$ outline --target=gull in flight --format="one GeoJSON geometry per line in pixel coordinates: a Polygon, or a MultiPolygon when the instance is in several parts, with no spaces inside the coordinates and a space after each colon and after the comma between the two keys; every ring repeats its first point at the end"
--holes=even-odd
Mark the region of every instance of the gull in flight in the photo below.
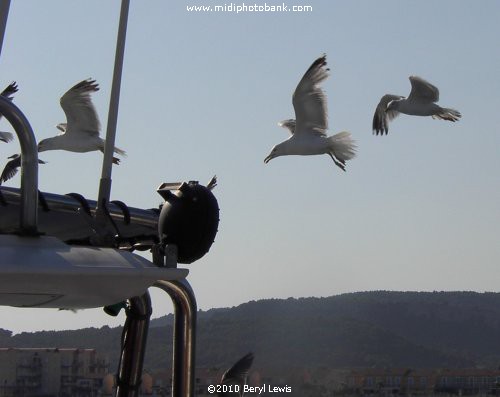
{"type": "MultiPolygon", "coordinates": [[[[100,125],[97,113],[91,99],[90,94],[99,90],[99,87],[95,80],[89,79],[80,82],[67,91],[61,98],[60,103],[66,115],[67,123],[61,123],[56,126],[62,133],[54,137],[41,140],[38,145],[38,152],[50,150],[63,150],[75,152],[87,152],[99,150],[104,153],[105,140],[99,137],[100,125]]],[[[125,157],[126,153],[122,150],[115,147],[114,152],[125,157]]],[[[113,156],[113,163],[118,164],[120,160],[113,156]]]]}
{"type": "Polygon", "coordinates": [[[441,119],[454,122],[460,119],[461,115],[457,110],[449,108],[443,108],[436,104],[439,99],[439,92],[438,88],[418,76],[410,76],[409,79],[411,83],[411,90],[410,95],[406,98],[402,96],[387,94],[382,97],[375,111],[372,127],[375,135],[380,135],[387,134],[389,130],[389,122],[401,113],[409,115],[424,116],[432,116],[433,119],[441,119]]]}
{"type": "MultiPolygon", "coordinates": [[[[19,154],[15,154],[7,158],[11,159],[5,166],[0,176],[0,185],[8,180],[12,178],[17,174],[18,170],[21,165],[21,155],[19,154]]],[[[46,162],[42,160],[39,159],[38,162],[40,164],[45,164],[46,162]]]]}
{"type": "MultiPolygon", "coordinates": [[[[13,94],[17,92],[18,91],[17,82],[13,82],[7,86],[2,92],[0,95],[12,101],[13,97],[13,94]]],[[[7,142],[5,143],[12,141],[13,139],[13,134],[9,132],[0,131],[0,141],[7,142]]],[[[2,117],[1,113],[0,115],[0,119],[2,117]]]]}
{"type": "Polygon", "coordinates": [[[235,394],[236,389],[239,389],[238,395],[241,397],[244,395],[244,386],[247,380],[249,371],[254,359],[254,355],[252,353],[248,353],[238,361],[222,375],[220,385],[228,387],[228,391],[224,392],[224,391],[218,393],[219,396],[222,397],[230,396],[235,394]],[[237,388],[233,386],[238,386],[237,388]]]}
{"type": "Polygon", "coordinates": [[[274,146],[270,154],[264,160],[265,164],[275,157],[287,155],[309,155],[328,154],[337,166],[345,172],[346,161],[352,159],[355,155],[356,146],[349,132],[341,132],[335,135],[328,137],[326,133],[328,126],[327,106],[325,93],[318,85],[327,78],[329,69],[328,70],[325,54],[314,61],[300,81],[292,97],[292,101],[295,112],[296,120],[290,119],[282,121],[278,125],[288,129],[291,135],[288,139],[274,146]]]}

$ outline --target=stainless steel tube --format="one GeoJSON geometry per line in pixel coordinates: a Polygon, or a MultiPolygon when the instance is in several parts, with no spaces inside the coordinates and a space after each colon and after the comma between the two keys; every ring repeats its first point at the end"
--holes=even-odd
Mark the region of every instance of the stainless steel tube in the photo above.
{"type": "Polygon", "coordinates": [[[36,140],[32,129],[27,119],[18,107],[8,99],[0,96],[0,113],[7,119],[14,129],[20,142],[22,159],[21,164],[21,180],[20,233],[23,235],[37,235],[38,188],[38,154],[36,140]]]}
{"type": "Polygon", "coordinates": [[[116,132],[118,113],[120,92],[123,64],[125,44],[130,0],[122,0],[121,5],[120,17],[117,38],[114,68],[112,83],[110,102],[107,125],[106,138],[101,178],[98,196],[98,210],[97,217],[102,216],[101,207],[107,204],[110,198],[111,184],[112,163],[116,132]]]}
{"type": "Polygon", "coordinates": [[[175,281],[157,281],[154,286],[162,289],[169,294],[174,304],[173,354],[172,380],[172,397],[194,397],[195,363],[196,322],[197,310],[197,305],[193,290],[186,279],[175,281]]]}
{"type": "Polygon", "coordinates": [[[0,1],[0,56],[2,51],[3,46],[3,42],[6,29],[6,28],[10,6],[10,0],[4,0],[0,1]]]}
{"type": "Polygon", "coordinates": [[[129,299],[130,306],[127,312],[127,318],[124,326],[122,340],[122,348],[117,378],[116,397],[136,397],[139,395],[144,357],[146,348],[148,330],[151,313],[151,301],[148,291],[144,295],[129,299]]]}

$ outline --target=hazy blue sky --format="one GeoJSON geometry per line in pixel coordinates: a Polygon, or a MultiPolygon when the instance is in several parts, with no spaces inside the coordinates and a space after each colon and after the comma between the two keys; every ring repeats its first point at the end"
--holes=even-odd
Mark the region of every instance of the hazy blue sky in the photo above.
{"type": "MultiPolygon", "coordinates": [[[[236,305],[251,300],[276,297],[328,296],[345,292],[371,290],[500,290],[500,121],[500,54],[498,50],[500,1],[314,1],[289,0],[286,5],[312,5],[312,13],[195,13],[186,11],[186,4],[222,5],[231,3],[214,0],[132,1],[130,12],[116,145],[128,151],[128,157],[113,172],[112,198],[146,209],[161,203],[155,188],[163,181],[198,180],[205,183],[216,173],[220,184],[215,191],[222,211],[218,236],[209,254],[190,266],[190,279],[201,309],[236,305]],[[358,142],[359,153],[343,174],[327,156],[276,158],[266,165],[262,161],[273,146],[288,136],[276,123],[294,116],[290,96],[307,67],[324,52],[332,71],[324,86],[328,96],[331,133],[349,130],[358,142]],[[394,121],[387,137],[372,136],[371,121],[376,104],[384,93],[409,94],[409,75],[419,75],[440,87],[440,105],[458,109],[464,116],[458,123],[402,115],[394,121]]],[[[97,79],[102,89],[93,97],[104,127],[107,119],[120,1],[13,0],[0,62],[0,86],[16,80],[21,88],[14,101],[27,115],[39,140],[56,134],[55,125],[65,119],[58,99],[73,84],[89,76],[97,79]]],[[[40,190],[63,194],[76,191],[91,199],[97,196],[102,157],[101,153],[46,152],[40,157],[50,163],[40,168],[40,190]]],[[[122,323],[123,317],[111,319],[96,309],[75,314],[46,310],[2,308],[0,327],[15,330],[61,329],[122,323]]],[[[167,295],[153,290],[154,318],[172,310],[167,295]]],[[[0,145],[1,159],[17,151],[17,143],[0,145]]],[[[18,177],[6,185],[19,186],[18,177]]],[[[3,120],[0,129],[9,128],[3,120]]]]}

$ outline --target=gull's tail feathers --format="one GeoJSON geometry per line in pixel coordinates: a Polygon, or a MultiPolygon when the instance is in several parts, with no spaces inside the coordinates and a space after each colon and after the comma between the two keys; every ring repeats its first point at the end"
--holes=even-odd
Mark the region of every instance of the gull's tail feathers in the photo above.
{"type": "Polygon", "coordinates": [[[461,117],[461,113],[458,111],[454,109],[448,108],[442,108],[440,113],[437,114],[432,116],[432,118],[437,119],[447,120],[453,122],[458,121],[461,117]]]}
{"type": "Polygon", "coordinates": [[[341,132],[328,138],[330,142],[330,152],[329,154],[332,158],[335,164],[345,172],[346,161],[350,160],[355,157],[357,147],[355,142],[349,132],[341,132]]]}
{"type": "Polygon", "coordinates": [[[127,155],[125,151],[117,147],[115,147],[114,150],[114,152],[122,156],[126,157],[127,155]]]}
{"type": "MultiPolygon", "coordinates": [[[[128,156],[127,155],[125,151],[119,148],[115,147],[114,150],[114,152],[124,157],[128,156]]],[[[120,159],[116,157],[113,157],[113,161],[112,159],[113,164],[119,165],[120,163],[120,159]]],[[[100,149],[101,152],[104,153],[104,148],[105,142],[103,139],[102,143],[102,147],[100,149]]]]}

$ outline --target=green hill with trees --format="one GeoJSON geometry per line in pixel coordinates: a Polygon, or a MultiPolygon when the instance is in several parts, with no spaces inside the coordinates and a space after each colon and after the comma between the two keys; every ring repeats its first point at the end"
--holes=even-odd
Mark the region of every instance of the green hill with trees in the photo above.
{"type": "MultiPolygon", "coordinates": [[[[431,368],[485,367],[498,368],[500,364],[500,294],[467,292],[399,292],[375,291],[342,294],[325,298],[275,299],[252,301],[236,307],[198,311],[197,365],[201,367],[225,367],[250,350],[256,354],[255,365],[280,368],[295,367],[398,367],[431,368]]],[[[109,357],[112,369],[117,366],[121,328],[102,327],[68,331],[48,331],[13,335],[10,331],[0,330],[0,347],[80,347],[95,348],[109,357]]],[[[151,320],[145,366],[151,370],[170,366],[173,315],[151,320]]]]}

